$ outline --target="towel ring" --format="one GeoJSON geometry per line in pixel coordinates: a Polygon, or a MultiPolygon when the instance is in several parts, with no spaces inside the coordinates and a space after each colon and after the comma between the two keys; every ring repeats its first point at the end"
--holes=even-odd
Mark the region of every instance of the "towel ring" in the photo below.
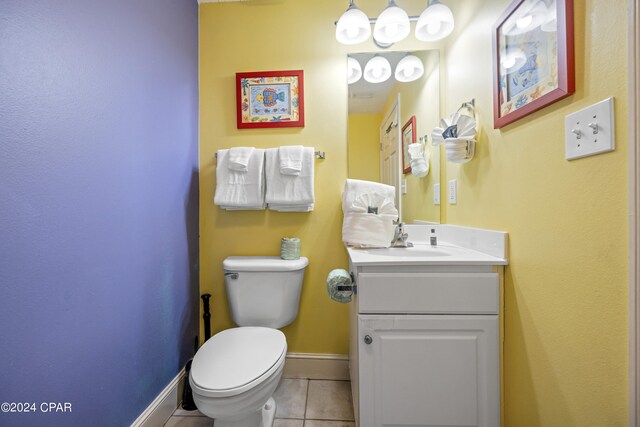
{"type": "MultiPolygon", "coordinates": [[[[461,106],[457,109],[455,115],[466,109],[472,113],[472,116],[475,122],[475,138],[477,138],[480,128],[479,118],[475,106],[475,99],[473,98],[469,101],[461,103],[461,106]]],[[[467,153],[465,157],[461,159],[455,160],[447,159],[453,163],[466,163],[470,161],[474,157],[475,151],[476,139],[467,141],[467,153]]]]}
{"type": "Polygon", "coordinates": [[[476,124],[475,128],[477,136],[479,132],[479,119],[475,106],[475,98],[472,98],[470,101],[464,102],[461,105],[456,111],[456,113],[458,113],[462,110],[466,109],[471,112],[473,116],[472,116],[476,124]]]}

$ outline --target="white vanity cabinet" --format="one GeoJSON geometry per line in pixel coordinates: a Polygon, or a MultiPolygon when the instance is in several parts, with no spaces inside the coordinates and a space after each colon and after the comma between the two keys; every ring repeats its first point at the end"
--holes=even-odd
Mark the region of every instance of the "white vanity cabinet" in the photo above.
{"type": "Polygon", "coordinates": [[[361,427],[385,427],[470,426],[497,427],[500,423],[499,287],[499,278],[492,265],[415,265],[400,265],[373,263],[354,264],[352,256],[351,270],[358,288],[350,305],[350,369],[357,425],[361,427]]]}

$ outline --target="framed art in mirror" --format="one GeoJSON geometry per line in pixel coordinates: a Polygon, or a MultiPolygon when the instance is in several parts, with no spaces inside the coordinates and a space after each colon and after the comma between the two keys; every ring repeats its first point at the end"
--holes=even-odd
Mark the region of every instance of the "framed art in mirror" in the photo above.
{"type": "Polygon", "coordinates": [[[493,30],[493,70],[494,129],[500,128],[570,95],[575,92],[574,48],[573,24],[573,0],[514,0],[494,25],[493,30]]]}
{"type": "Polygon", "coordinates": [[[289,71],[275,71],[236,73],[237,128],[268,128],[291,127],[304,127],[304,93],[303,70],[291,70],[289,71]]]}
{"type": "Polygon", "coordinates": [[[402,158],[403,174],[411,173],[411,166],[410,159],[408,151],[408,146],[416,142],[416,119],[414,114],[407,122],[402,129],[402,158]]]}

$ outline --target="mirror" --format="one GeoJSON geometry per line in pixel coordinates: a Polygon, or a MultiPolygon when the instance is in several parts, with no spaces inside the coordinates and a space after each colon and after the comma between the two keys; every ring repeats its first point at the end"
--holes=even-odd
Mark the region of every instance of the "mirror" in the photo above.
{"type": "MultiPolygon", "coordinates": [[[[440,115],[440,67],[438,50],[422,50],[424,51],[398,52],[355,53],[347,56],[356,59],[364,72],[367,63],[375,56],[386,58],[391,66],[391,77],[382,83],[370,83],[363,78],[349,85],[348,114],[348,178],[388,183],[396,186],[397,198],[396,203],[402,222],[411,223],[417,220],[435,223],[440,223],[440,204],[435,204],[434,193],[440,187],[440,148],[431,146],[431,131],[438,126],[440,115]],[[415,117],[415,130],[416,142],[427,140],[424,146],[429,158],[429,173],[420,179],[403,167],[402,140],[410,142],[411,117],[415,117]],[[424,65],[424,74],[416,80],[409,82],[398,82],[394,76],[397,64],[409,54],[416,56],[424,65]],[[397,101],[397,117],[393,109],[397,101]]],[[[405,152],[405,167],[409,162],[409,154],[405,152]]]]}

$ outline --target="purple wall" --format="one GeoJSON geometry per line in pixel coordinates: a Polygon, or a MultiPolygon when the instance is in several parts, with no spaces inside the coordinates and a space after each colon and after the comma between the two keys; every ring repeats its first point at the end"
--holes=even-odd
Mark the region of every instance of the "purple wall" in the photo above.
{"type": "Polygon", "coordinates": [[[72,413],[0,414],[0,426],[129,426],[179,371],[193,353],[198,321],[198,169],[197,0],[0,0],[0,402],[71,402],[72,413]]]}

